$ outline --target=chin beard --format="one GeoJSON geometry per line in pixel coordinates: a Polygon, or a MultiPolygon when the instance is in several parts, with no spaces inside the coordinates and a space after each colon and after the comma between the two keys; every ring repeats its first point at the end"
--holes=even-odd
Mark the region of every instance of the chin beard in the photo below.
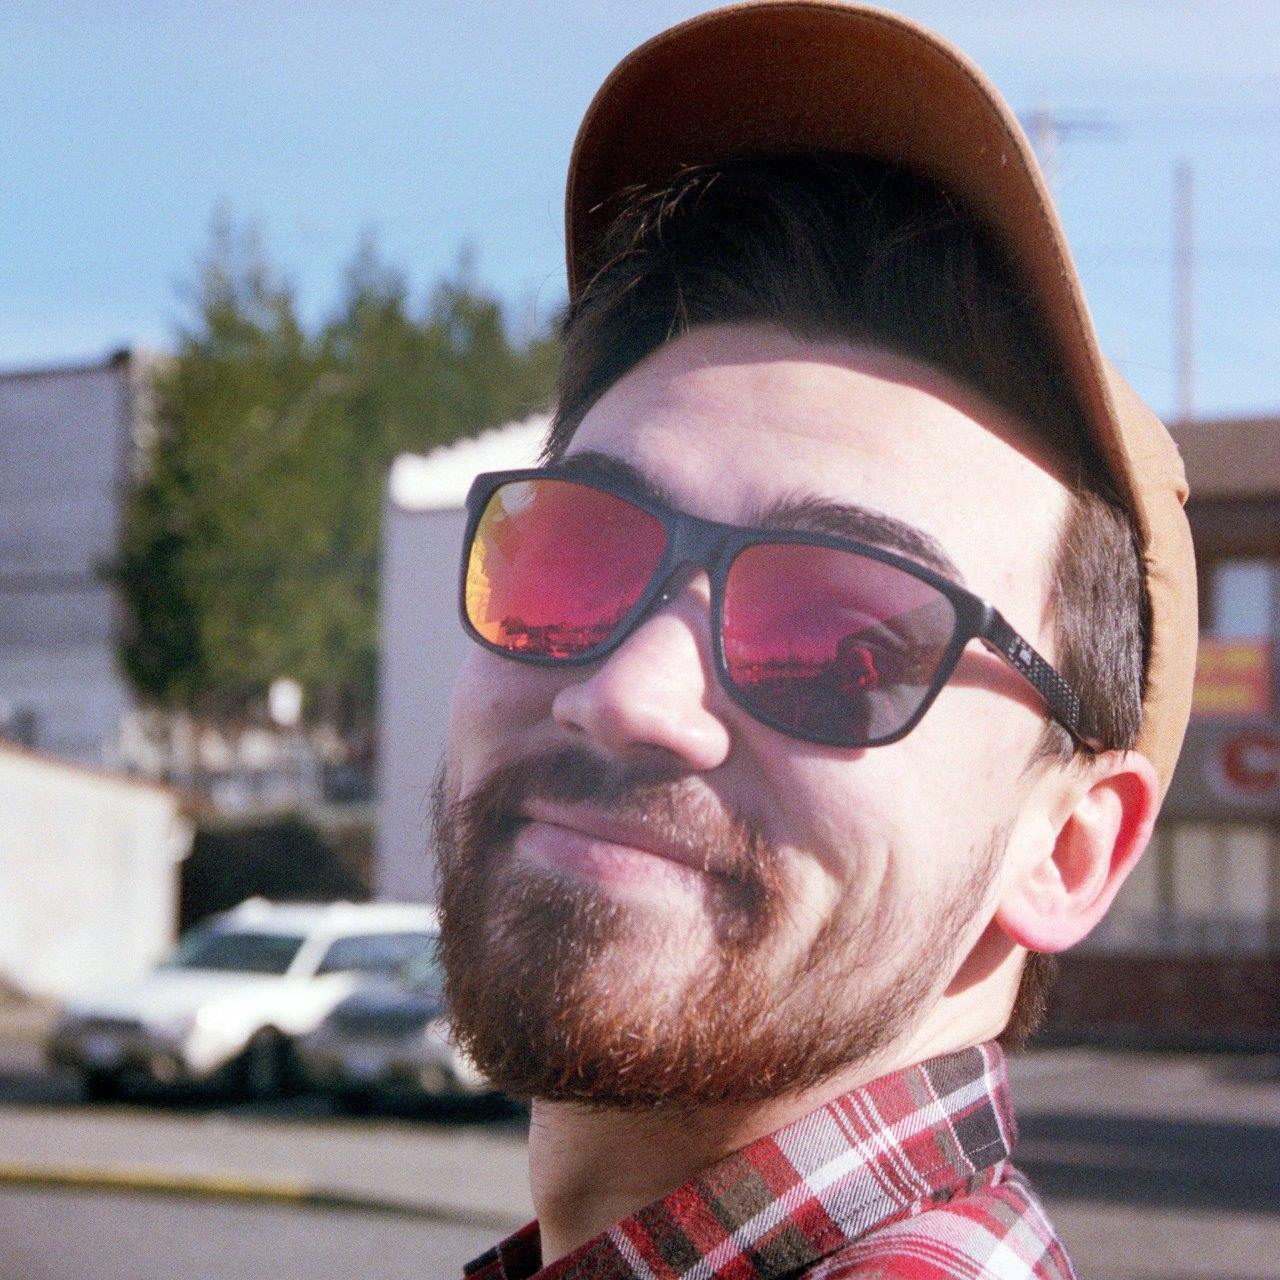
{"type": "Polygon", "coordinates": [[[879,1052],[911,1027],[959,964],[958,946],[990,886],[1003,840],[994,837],[965,880],[944,899],[856,920],[838,908],[799,958],[777,972],[787,906],[776,852],[755,828],[719,808],[678,774],[604,762],[574,746],[503,766],[462,799],[452,794],[443,768],[435,783],[433,823],[441,877],[441,932],[447,996],[455,1034],[481,1071],[509,1094],[624,1109],[753,1102],[806,1090],[879,1052]],[[695,840],[708,873],[701,920],[696,928],[516,859],[511,848],[526,800],[587,801],[652,829],[695,840]]]}

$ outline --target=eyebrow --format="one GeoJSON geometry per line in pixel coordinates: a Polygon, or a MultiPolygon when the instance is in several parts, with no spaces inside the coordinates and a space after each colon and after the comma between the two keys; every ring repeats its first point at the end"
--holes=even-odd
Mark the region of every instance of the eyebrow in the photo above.
{"type": "MultiPolygon", "coordinates": [[[[965,577],[939,542],[931,535],[908,522],[857,504],[841,502],[811,494],[798,494],[774,500],[756,510],[746,526],[831,535],[897,552],[921,563],[963,586],[965,577]]],[[[623,484],[650,500],[678,511],[681,507],[671,492],[622,459],[592,449],[564,456],[557,464],[581,475],[585,479],[600,479],[623,484]]]]}

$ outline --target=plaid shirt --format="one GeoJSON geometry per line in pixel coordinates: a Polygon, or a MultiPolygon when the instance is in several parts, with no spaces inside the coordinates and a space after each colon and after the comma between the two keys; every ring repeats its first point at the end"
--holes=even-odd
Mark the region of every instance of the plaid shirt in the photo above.
{"type": "Polygon", "coordinates": [[[1074,1272],[1034,1192],[1008,1159],[1015,1137],[1002,1049],[990,1042],[893,1073],[827,1103],[797,1121],[722,1160],[660,1201],[652,1203],[544,1269],[537,1222],[530,1224],[465,1267],[468,1280],[760,1280],[891,1277],[903,1280],[1073,1280],[1074,1272]]]}

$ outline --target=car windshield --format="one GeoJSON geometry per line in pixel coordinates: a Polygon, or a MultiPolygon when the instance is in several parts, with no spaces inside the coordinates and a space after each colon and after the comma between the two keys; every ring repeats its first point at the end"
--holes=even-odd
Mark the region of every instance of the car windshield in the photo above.
{"type": "Polygon", "coordinates": [[[318,969],[318,973],[351,972],[398,974],[409,964],[422,958],[434,956],[436,944],[435,933],[416,932],[385,932],[344,937],[334,942],[325,955],[318,969]]]}
{"type": "Polygon", "coordinates": [[[165,968],[226,971],[272,975],[284,975],[305,940],[302,936],[286,934],[226,929],[194,930],[181,940],[174,954],[166,963],[165,968]]]}

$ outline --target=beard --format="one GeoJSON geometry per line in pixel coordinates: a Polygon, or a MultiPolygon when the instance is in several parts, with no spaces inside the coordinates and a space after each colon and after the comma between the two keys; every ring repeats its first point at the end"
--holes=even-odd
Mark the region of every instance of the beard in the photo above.
{"type": "Polygon", "coordinates": [[[925,901],[884,908],[842,901],[799,954],[783,958],[792,908],[779,855],[759,829],[715,803],[687,777],[652,766],[605,762],[575,745],[517,761],[493,771],[465,797],[454,795],[443,767],[434,791],[433,824],[440,869],[441,946],[454,1036],[493,1083],[513,1095],[623,1109],[756,1102],[806,1090],[879,1052],[912,1027],[958,968],[961,943],[990,889],[1004,841],[1000,831],[973,856],[965,879],[925,901]],[[616,898],[598,887],[515,857],[512,847],[529,800],[586,802],[695,851],[703,869],[704,890],[697,923],[616,898]]]}

